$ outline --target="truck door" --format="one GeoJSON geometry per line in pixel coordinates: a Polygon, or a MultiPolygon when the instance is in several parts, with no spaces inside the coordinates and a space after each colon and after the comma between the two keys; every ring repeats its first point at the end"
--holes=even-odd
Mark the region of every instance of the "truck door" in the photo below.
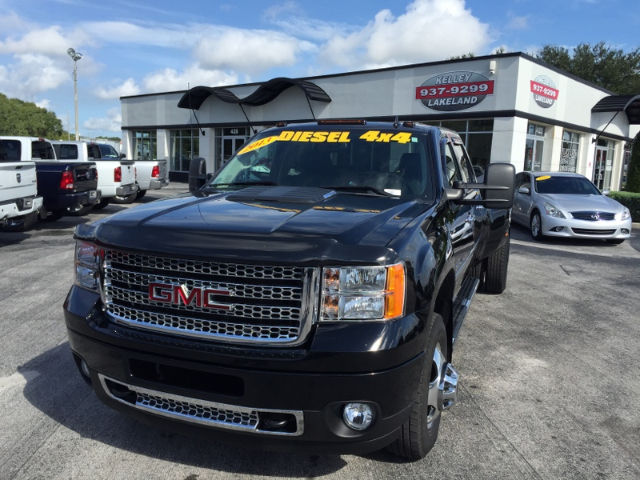
{"type": "MultiPolygon", "coordinates": [[[[476,219],[476,212],[477,206],[471,205],[462,205],[452,202],[450,204],[453,214],[449,224],[449,233],[451,240],[456,273],[456,288],[462,282],[465,272],[473,257],[474,239],[477,230],[476,219]]],[[[455,139],[447,141],[446,152],[446,168],[445,172],[449,186],[453,186],[455,181],[470,183],[475,181],[475,175],[462,144],[455,139]]],[[[477,199],[480,195],[478,189],[469,189],[464,192],[464,199],[477,199]]]]}

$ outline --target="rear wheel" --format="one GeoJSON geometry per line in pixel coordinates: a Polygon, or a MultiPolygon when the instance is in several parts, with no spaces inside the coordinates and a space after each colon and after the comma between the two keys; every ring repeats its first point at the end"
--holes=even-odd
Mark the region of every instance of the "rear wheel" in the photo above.
{"type": "Polygon", "coordinates": [[[533,239],[537,240],[541,240],[545,237],[542,233],[542,224],[541,217],[539,212],[535,211],[531,217],[530,223],[531,235],[533,239]]]}
{"type": "Polygon", "coordinates": [[[422,459],[433,447],[437,439],[441,415],[441,411],[439,387],[443,381],[448,364],[448,346],[446,332],[442,318],[439,314],[434,314],[435,318],[429,337],[423,369],[418,387],[418,391],[412,407],[409,419],[402,425],[400,437],[389,446],[389,450],[396,455],[412,460],[422,459]]]}
{"type": "Polygon", "coordinates": [[[143,197],[144,197],[147,192],[146,190],[139,190],[136,195],[136,198],[139,199],[143,197]]]}
{"type": "Polygon", "coordinates": [[[483,291],[487,293],[498,294],[502,293],[506,289],[510,244],[510,240],[508,237],[504,244],[496,250],[487,258],[485,276],[483,286],[483,291]]]}

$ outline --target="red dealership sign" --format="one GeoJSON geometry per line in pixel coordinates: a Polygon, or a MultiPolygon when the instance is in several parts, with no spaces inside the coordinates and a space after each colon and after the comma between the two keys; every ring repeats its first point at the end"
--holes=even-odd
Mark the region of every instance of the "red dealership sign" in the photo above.
{"type": "Polygon", "coordinates": [[[553,106],[559,95],[559,91],[556,86],[553,80],[545,75],[539,75],[534,80],[530,80],[530,91],[532,92],[534,100],[541,108],[549,108],[553,106]]]}

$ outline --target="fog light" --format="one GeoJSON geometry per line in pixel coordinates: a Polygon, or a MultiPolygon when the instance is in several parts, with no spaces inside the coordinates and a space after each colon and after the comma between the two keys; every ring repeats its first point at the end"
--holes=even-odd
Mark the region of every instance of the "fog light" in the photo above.
{"type": "Polygon", "coordinates": [[[556,232],[560,232],[564,230],[564,227],[562,226],[558,226],[554,227],[550,230],[556,232]]]}
{"type": "Polygon", "coordinates": [[[628,234],[630,233],[629,229],[627,229],[623,228],[622,230],[621,228],[621,233],[624,234],[628,234]]]}
{"type": "Polygon", "coordinates": [[[349,403],[344,407],[343,414],[343,420],[348,427],[357,431],[363,431],[370,427],[374,419],[374,415],[371,406],[365,403],[349,403]]]}

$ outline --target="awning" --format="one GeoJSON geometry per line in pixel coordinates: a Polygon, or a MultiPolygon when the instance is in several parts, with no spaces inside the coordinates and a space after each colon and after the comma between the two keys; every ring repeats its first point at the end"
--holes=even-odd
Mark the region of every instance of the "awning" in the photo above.
{"type": "Polygon", "coordinates": [[[270,80],[262,84],[252,93],[244,98],[239,98],[231,91],[223,87],[212,87],[198,86],[190,89],[183,95],[178,104],[179,108],[193,109],[197,110],[208,97],[212,95],[224,102],[245,105],[256,106],[263,105],[273,100],[285,90],[292,86],[296,86],[303,90],[307,99],[326,103],[331,102],[331,99],[325,91],[315,84],[310,81],[281,77],[270,80]]]}
{"type": "Polygon", "coordinates": [[[624,111],[628,117],[629,124],[640,124],[640,95],[612,95],[603,98],[592,108],[591,112],[617,112],[624,111]]]}

